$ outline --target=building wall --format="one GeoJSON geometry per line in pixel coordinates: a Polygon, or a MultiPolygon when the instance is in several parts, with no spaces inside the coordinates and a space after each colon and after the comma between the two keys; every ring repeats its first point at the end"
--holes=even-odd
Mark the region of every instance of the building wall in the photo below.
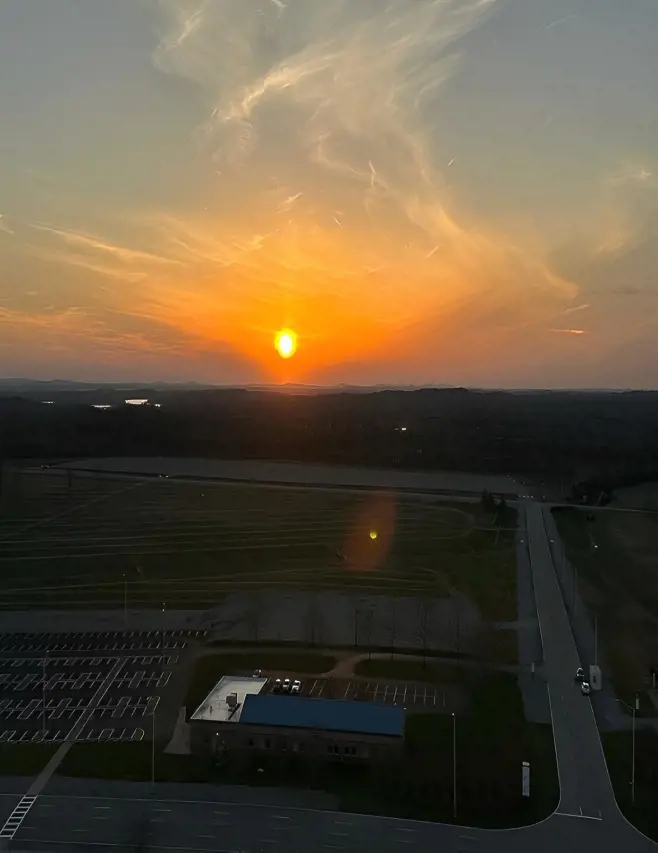
{"type": "Polygon", "coordinates": [[[404,748],[403,737],[392,737],[276,727],[261,726],[239,723],[212,723],[205,721],[191,723],[191,751],[198,754],[212,754],[223,749],[237,753],[290,753],[311,758],[332,761],[370,761],[385,760],[399,756],[404,748]]]}

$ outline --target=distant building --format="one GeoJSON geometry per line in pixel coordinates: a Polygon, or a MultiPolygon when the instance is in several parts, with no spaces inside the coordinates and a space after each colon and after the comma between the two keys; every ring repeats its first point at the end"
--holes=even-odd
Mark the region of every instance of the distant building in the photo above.
{"type": "Polygon", "coordinates": [[[190,719],[191,750],[198,754],[213,754],[224,751],[236,754],[291,753],[312,758],[333,761],[379,761],[397,757],[404,750],[404,708],[371,702],[357,702],[284,695],[262,695],[260,691],[268,679],[224,677],[190,719]]]}

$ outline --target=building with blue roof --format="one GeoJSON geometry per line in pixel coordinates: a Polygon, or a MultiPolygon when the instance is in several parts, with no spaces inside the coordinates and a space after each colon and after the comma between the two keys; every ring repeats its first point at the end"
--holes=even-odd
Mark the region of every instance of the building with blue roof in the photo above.
{"type": "Polygon", "coordinates": [[[247,695],[241,715],[241,724],[307,729],[348,734],[364,734],[393,737],[404,737],[404,711],[401,707],[372,702],[361,702],[269,694],[247,695]]]}
{"type": "Polygon", "coordinates": [[[404,747],[405,713],[402,707],[372,702],[360,702],[274,694],[254,693],[243,695],[239,713],[222,720],[192,720],[193,729],[191,741],[195,752],[270,753],[294,753],[298,755],[335,761],[365,761],[390,759],[400,754],[404,747]]]}

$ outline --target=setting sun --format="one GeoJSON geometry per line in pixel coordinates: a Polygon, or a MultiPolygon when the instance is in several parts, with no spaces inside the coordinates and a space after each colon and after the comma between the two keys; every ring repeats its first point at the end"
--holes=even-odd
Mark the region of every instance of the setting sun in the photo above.
{"type": "Polygon", "coordinates": [[[275,339],[275,347],[280,356],[285,359],[292,357],[295,353],[297,346],[297,336],[291,329],[284,329],[277,332],[275,339]]]}

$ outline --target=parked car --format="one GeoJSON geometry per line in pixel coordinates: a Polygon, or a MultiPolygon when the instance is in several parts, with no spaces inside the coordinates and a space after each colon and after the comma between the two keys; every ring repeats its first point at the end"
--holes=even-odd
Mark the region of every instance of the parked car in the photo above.
{"type": "Polygon", "coordinates": [[[289,678],[285,678],[283,682],[283,684],[282,689],[284,693],[289,693],[291,689],[291,679],[289,678]]]}
{"type": "Polygon", "coordinates": [[[252,677],[256,678],[260,678],[262,675],[262,671],[261,669],[258,669],[254,670],[252,677]]]}
{"type": "Polygon", "coordinates": [[[301,689],[301,681],[299,680],[294,680],[294,681],[291,688],[291,694],[294,695],[299,694],[301,689]]]}
{"type": "Polygon", "coordinates": [[[581,684],[581,691],[583,695],[590,695],[591,693],[591,686],[588,681],[583,681],[581,684]]]}
{"type": "Polygon", "coordinates": [[[280,678],[276,678],[272,686],[272,692],[277,693],[281,692],[282,688],[282,681],[280,678]]]}

